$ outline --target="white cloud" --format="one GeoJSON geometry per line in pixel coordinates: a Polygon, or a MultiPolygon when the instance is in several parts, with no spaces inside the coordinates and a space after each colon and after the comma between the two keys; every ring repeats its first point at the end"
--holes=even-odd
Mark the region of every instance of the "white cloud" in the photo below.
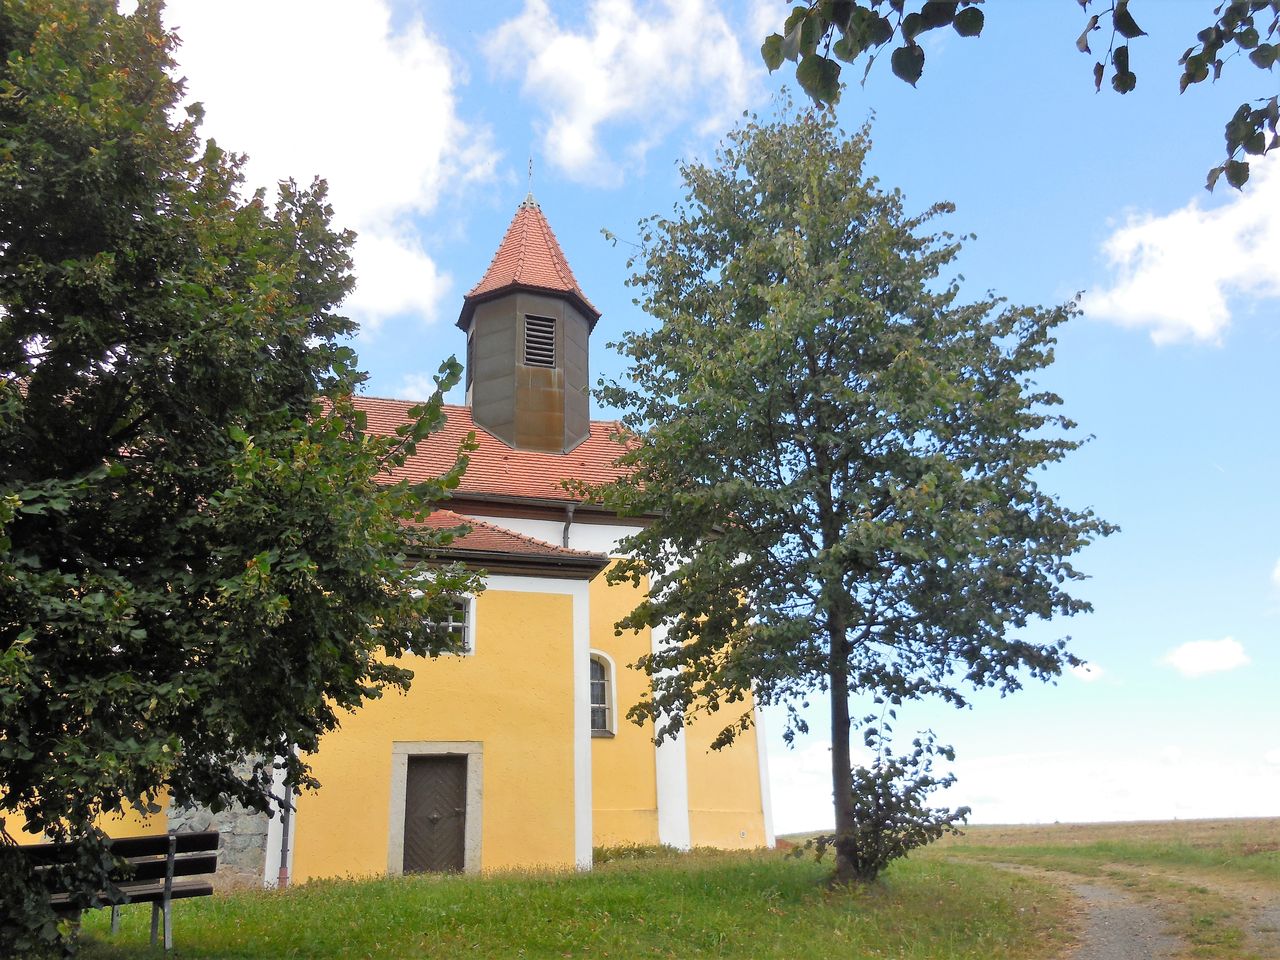
{"type": "MultiPolygon", "coordinates": [[[[1169,214],[1133,216],[1107,239],[1103,248],[1114,276],[1111,285],[1085,296],[1083,306],[1087,314],[1128,327],[1147,329],[1157,344],[1185,341],[1217,343],[1231,320],[1231,300],[1280,298],[1280,178],[1280,151],[1275,159],[1253,159],[1250,181],[1241,194],[1232,193],[1230,202],[1210,210],[1202,209],[1198,199],[1169,214]]],[[[1222,180],[1217,192],[1232,191],[1222,180]]]]}
{"type": "Polygon", "coordinates": [[[1087,683],[1091,683],[1100,679],[1105,675],[1105,671],[1098,665],[1094,663],[1087,663],[1076,666],[1069,667],[1071,673],[1080,680],[1087,683]]]}
{"type": "Polygon", "coordinates": [[[337,223],[360,233],[354,253],[359,284],[346,308],[368,328],[391,316],[410,313],[432,318],[450,283],[414,237],[408,218],[432,210],[444,184],[491,174],[493,161],[486,131],[464,123],[457,114],[454,65],[446,48],[417,20],[394,26],[387,0],[233,0],[214,4],[201,0],[169,0],[164,21],[183,38],[177,54],[180,73],[188,78],[188,97],[206,104],[205,133],[227,149],[248,154],[247,176],[250,186],[270,185],[289,176],[306,185],[316,174],[327,178],[337,223]]]}
{"type": "Polygon", "coordinates": [[[527,0],[520,15],[499,25],[486,49],[491,62],[500,72],[522,74],[524,93],[534,100],[543,116],[538,125],[544,152],[553,165],[577,181],[617,184],[623,176],[619,162],[602,143],[605,128],[624,127],[627,143],[619,149],[631,164],[639,164],[650,147],[678,128],[693,128],[700,137],[719,133],[750,100],[764,71],[757,55],[746,51],[718,4],[708,0],[593,0],[574,12],[573,26],[561,26],[545,0],[527,0]]]}
{"type": "Polygon", "coordinates": [[[1248,664],[1250,660],[1240,643],[1231,637],[1226,637],[1219,640],[1207,640],[1187,642],[1175,648],[1163,657],[1160,662],[1173,668],[1186,677],[1197,677],[1211,673],[1228,671],[1248,664]]]}
{"type": "Polygon", "coordinates": [[[955,766],[958,781],[941,803],[946,806],[971,805],[973,823],[1042,823],[1268,816],[1273,810],[1268,804],[1280,786],[1280,768],[1242,760],[1238,753],[1203,747],[1163,746],[1155,750],[1109,753],[1103,748],[990,755],[958,756],[955,766]],[[1223,792],[1221,783],[1230,782],[1233,789],[1223,792]]]}

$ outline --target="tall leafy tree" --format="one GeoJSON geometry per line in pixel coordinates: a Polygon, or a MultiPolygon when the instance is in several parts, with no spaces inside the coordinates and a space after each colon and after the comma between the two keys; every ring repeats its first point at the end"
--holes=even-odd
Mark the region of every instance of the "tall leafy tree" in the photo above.
{"type": "MultiPolygon", "coordinates": [[[[888,51],[893,74],[914,87],[923,74],[926,58],[920,37],[933,29],[951,28],[962,37],[977,37],[985,26],[982,0],[787,0],[792,3],[781,32],[767,36],[760,53],[771,72],[778,69],[786,59],[796,63],[796,79],[815,102],[830,104],[840,99],[842,65],[864,63],[864,80],[880,55],[888,51]]],[[[1280,55],[1280,0],[1219,0],[1211,6],[1213,20],[1194,37],[1180,59],[1179,91],[1210,79],[1216,82],[1228,61],[1243,57],[1259,69],[1271,71],[1280,55]]],[[[1091,79],[1100,92],[1105,79],[1119,95],[1136,89],[1138,56],[1131,56],[1130,44],[1146,34],[1132,12],[1130,0],[1077,0],[1083,11],[1083,29],[1074,42],[1080,52],[1094,59],[1091,79]]],[[[1280,97],[1275,95],[1240,104],[1224,127],[1226,158],[1208,172],[1206,187],[1211,191],[1223,174],[1230,185],[1240,189],[1251,174],[1249,157],[1261,156],[1280,145],[1280,97]]],[[[1140,12],[1151,7],[1134,3],[1140,12]]]]}
{"type": "Polygon", "coordinates": [[[1025,633],[1031,621],[1090,609],[1066,590],[1080,575],[1068,558],[1111,528],[1088,511],[1070,510],[1039,485],[1038,473],[1078,446],[1054,396],[1032,380],[1053,358],[1054,331],[1076,308],[1014,307],[993,296],[965,303],[955,282],[941,279],[959,250],[950,234],[926,232],[947,204],[909,215],[899,193],[882,190],[864,171],[868,134],[842,135],[830,111],[749,124],[731,133],[713,164],[682,167],[687,196],[670,216],[642,220],[631,282],[657,326],[627,335],[619,345],[631,363],[627,379],[603,386],[602,399],[625,411],[627,479],[596,492],[610,505],[650,523],[622,545],[627,555],[608,574],[612,581],[650,577],[648,597],[619,627],[666,627],[666,644],[640,663],[652,677],[652,694],[629,712],[669,737],[689,721],[722,723],[715,745],[724,746],[751,723],[746,698],[790,707],[789,737],[806,728],[803,708],[814,691],[830,692],[837,880],[865,878],[884,864],[868,854],[867,822],[886,809],[923,811],[921,795],[939,782],[927,770],[933,739],[925,735],[903,759],[888,752],[888,730],[903,702],[933,696],[962,708],[978,688],[1014,691],[1028,678],[1048,680],[1077,660],[1060,641],[1039,643],[1025,633]],[[852,745],[858,735],[878,752],[874,767],[854,771],[852,745]],[[904,786],[884,783],[898,773],[914,778],[904,786]]]}
{"type": "MultiPolygon", "coordinates": [[[[364,379],[343,340],[354,328],[336,309],[352,285],[349,234],[333,230],[323,184],[280,184],[277,201],[243,190],[240,158],[200,140],[198,108],[185,111],[172,57],[177,40],[163,28],[155,0],[121,16],[113,0],[11,0],[0,6],[0,826],[0,937],[12,950],[56,937],[22,860],[5,847],[18,827],[86,844],[82,863],[103,862],[94,823],[100,815],[162,798],[218,806],[234,801],[262,810],[269,801],[275,758],[282,758],[290,784],[312,785],[305,756],[346,711],[411,677],[393,658],[450,649],[444,618],[450,594],[475,588],[474,576],[456,567],[427,563],[451,535],[413,525],[460,479],[466,452],[446,476],[419,485],[381,482],[443,418],[439,392],[394,439],[371,438],[350,397],[364,379]]],[[[455,383],[460,368],[450,360],[437,385],[455,383]]],[[[86,875],[83,899],[90,900],[95,878],[86,875]]]]}

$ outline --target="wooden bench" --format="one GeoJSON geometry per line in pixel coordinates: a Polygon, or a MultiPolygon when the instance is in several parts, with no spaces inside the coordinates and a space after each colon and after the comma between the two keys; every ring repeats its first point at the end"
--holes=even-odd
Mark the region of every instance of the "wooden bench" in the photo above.
{"type": "MultiPolygon", "coordinates": [[[[175,900],[212,895],[213,889],[211,878],[217,868],[218,831],[206,831],[113,839],[108,843],[112,853],[125,862],[111,877],[123,898],[112,906],[111,930],[118,933],[120,906],[131,903],[152,903],[151,944],[156,944],[162,918],[165,951],[171,950],[173,945],[171,903],[175,900]]],[[[54,871],[57,866],[71,862],[75,854],[74,845],[47,843],[21,847],[39,874],[45,875],[50,888],[49,901],[54,910],[63,913],[76,913],[67,890],[59,888],[54,871]]],[[[107,899],[106,891],[100,891],[98,897],[107,899]]]]}

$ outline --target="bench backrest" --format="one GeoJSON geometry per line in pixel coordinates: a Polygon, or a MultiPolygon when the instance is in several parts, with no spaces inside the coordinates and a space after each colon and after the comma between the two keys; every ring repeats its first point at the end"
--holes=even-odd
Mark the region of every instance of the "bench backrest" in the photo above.
{"type": "MultiPolygon", "coordinates": [[[[219,831],[204,831],[111,839],[107,845],[115,855],[125,860],[127,865],[113,872],[112,881],[124,883],[163,879],[168,875],[168,862],[171,844],[174,852],[172,877],[187,877],[213,874],[216,870],[219,831]]],[[[20,849],[38,871],[49,873],[49,868],[72,862],[75,858],[75,844],[46,843],[25,846],[20,849]]]]}

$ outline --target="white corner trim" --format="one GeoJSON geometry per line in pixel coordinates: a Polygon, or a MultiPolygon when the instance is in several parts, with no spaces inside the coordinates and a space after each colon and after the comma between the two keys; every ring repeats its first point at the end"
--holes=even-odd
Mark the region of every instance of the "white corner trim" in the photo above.
{"type": "Polygon", "coordinates": [[[475,593],[465,594],[467,603],[466,623],[464,633],[464,649],[461,656],[474,656],[477,651],[477,639],[478,635],[477,628],[477,597],[475,593]]]}
{"type": "MultiPolygon", "coordinates": [[[[589,654],[589,659],[598,659],[604,662],[607,668],[608,690],[607,710],[608,724],[607,730],[611,734],[617,736],[617,666],[613,658],[607,652],[591,647],[589,654]]],[[[588,681],[590,684],[590,678],[588,674],[588,681]]]]}
{"type": "MultiPolygon", "coordinates": [[[[659,842],[681,850],[691,849],[691,833],[689,813],[687,755],[685,739],[682,732],[673,737],[669,737],[655,748],[655,765],[657,794],[659,842]]],[[[667,632],[665,626],[654,626],[651,631],[651,646],[654,653],[658,653],[665,642],[667,632]]]]}
{"type": "Polygon", "coordinates": [[[761,804],[766,846],[772,849],[776,843],[772,817],[771,787],[766,739],[766,732],[763,713],[753,700],[753,723],[755,731],[758,760],[761,804]]]}
{"type": "Polygon", "coordinates": [[[486,590],[570,595],[572,602],[572,636],[573,742],[575,863],[578,869],[589,870],[592,866],[592,741],[590,725],[590,632],[589,581],[574,579],[494,575],[487,579],[486,590]]]}
{"type": "Polygon", "coordinates": [[[393,741],[392,746],[387,873],[391,875],[403,874],[405,805],[406,799],[408,759],[412,756],[462,755],[466,757],[466,808],[464,828],[464,873],[479,873],[482,861],[483,743],[476,741],[393,741]]]}
{"type": "MultiPolygon", "coordinates": [[[[268,826],[264,856],[263,887],[273,889],[279,884],[280,852],[282,833],[282,807],[277,799],[272,805],[268,826]]],[[[294,806],[289,818],[289,836],[288,857],[286,866],[290,886],[294,883],[293,867],[296,825],[298,813],[297,806],[297,793],[293,797],[294,806]]],[[[277,757],[273,777],[273,795],[277,798],[282,797],[284,792],[284,781],[283,758],[277,757]]]]}

